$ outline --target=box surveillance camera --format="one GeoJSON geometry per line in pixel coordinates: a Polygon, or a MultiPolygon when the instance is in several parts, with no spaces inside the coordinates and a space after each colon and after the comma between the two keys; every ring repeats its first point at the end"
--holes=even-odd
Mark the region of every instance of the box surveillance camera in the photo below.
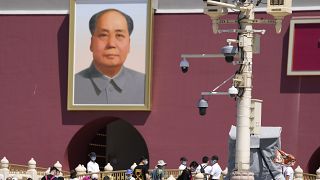
{"type": "MultiPolygon", "coordinates": [[[[204,9],[204,14],[206,14],[212,18],[216,19],[227,14],[228,13],[228,9],[225,7],[216,6],[216,5],[207,4],[207,2],[208,1],[204,0],[205,4],[204,9]]],[[[227,3],[227,0],[211,0],[214,1],[227,3]]]]}
{"type": "Polygon", "coordinates": [[[267,10],[266,12],[271,15],[274,16],[275,19],[284,19],[282,18],[292,13],[292,0],[267,0],[267,10]]]}

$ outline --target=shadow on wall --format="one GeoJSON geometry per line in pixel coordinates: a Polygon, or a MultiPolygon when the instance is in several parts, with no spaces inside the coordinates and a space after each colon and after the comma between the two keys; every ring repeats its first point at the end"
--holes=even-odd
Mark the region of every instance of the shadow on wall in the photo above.
{"type": "Polygon", "coordinates": [[[309,162],[308,163],[308,172],[312,174],[316,174],[316,172],[318,169],[319,167],[320,169],[320,148],[319,146],[315,152],[314,152],[310,158],[309,162]]]}
{"type": "Polygon", "coordinates": [[[134,162],[138,163],[139,158],[142,156],[148,157],[148,151],[146,143],[141,135],[132,125],[125,121],[114,117],[107,117],[92,121],[79,130],[74,136],[68,146],[68,154],[69,168],[74,169],[80,164],[86,165],[89,160],[88,154],[92,151],[97,152],[97,162],[102,170],[105,165],[109,163],[113,166],[114,170],[119,170],[128,169],[134,162]],[[101,137],[104,138],[101,142],[101,137]]]}
{"type": "Polygon", "coordinates": [[[320,82],[320,76],[287,76],[287,69],[288,55],[289,35],[289,28],[288,28],[284,36],[283,41],[282,61],[281,74],[281,79],[280,92],[283,93],[319,93],[320,91],[320,85],[319,80],[320,82]]]}
{"type": "Polygon", "coordinates": [[[57,36],[58,40],[58,49],[59,67],[60,91],[62,119],[62,123],[65,125],[84,125],[88,123],[94,119],[110,116],[114,117],[118,117],[122,119],[130,120],[130,123],[136,125],[144,125],[150,113],[151,112],[145,111],[67,111],[67,100],[68,78],[68,53],[69,21],[69,17],[67,14],[65,18],[61,25],[57,36]]]}

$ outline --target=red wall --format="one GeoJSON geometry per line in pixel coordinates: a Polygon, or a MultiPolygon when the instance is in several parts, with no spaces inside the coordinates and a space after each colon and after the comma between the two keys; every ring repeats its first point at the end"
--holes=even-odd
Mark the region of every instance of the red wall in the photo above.
{"type": "MultiPolygon", "coordinates": [[[[50,166],[58,160],[68,169],[68,147],[73,136],[82,128],[90,122],[104,118],[115,117],[123,119],[133,124],[144,137],[150,152],[151,168],[158,159],[164,159],[168,164],[169,168],[176,168],[181,155],[187,156],[189,160],[195,160],[200,161],[203,155],[211,156],[216,153],[220,156],[222,168],[227,165],[228,134],[231,125],[236,123],[236,109],[234,100],[224,96],[217,96],[209,97],[209,106],[206,116],[199,116],[196,106],[201,91],[210,91],[236,71],[237,67],[227,63],[222,59],[194,59],[190,61],[191,66],[188,73],[182,74],[179,67],[180,54],[220,53],[220,48],[226,44],[226,38],[235,38],[235,34],[224,34],[216,35],[212,33],[209,17],[201,14],[157,14],[154,19],[153,69],[152,86],[152,112],[88,112],[66,111],[67,94],[68,28],[68,16],[62,15],[34,15],[18,16],[4,15],[0,16],[0,129],[0,159],[4,156],[12,163],[25,165],[30,158],[34,157],[38,165],[44,167],[50,166]]],[[[254,82],[253,98],[263,99],[262,126],[283,126],[282,137],[282,144],[283,150],[293,154],[297,157],[299,165],[306,171],[310,158],[319,147],[320,141],[319,125],[320,87],[320,77],[286,77],[286,70],[289,27],[289,17],[285,17],[281,34],[276,34],[273,25],[256,25],[254,29],[267,29],[266,34],[261,36],[261,53],[254,56],[254,82]]],[[[320,11],[294,13],[293,16],[301,16],[320,15],[320,11]]],[[[222,25],[223,29],[237,27],[234,25],[222,25]]],[[[256,18],[265,17],[272,18],[264,14],[257,14],[256,18]]],[[[225,90],[230,87],[228,83],[220,89],[225,90]]],[[[95,131],[96,126],[92,125],[91,132],[95,131]]],[[[228,18],[235,18],[235,15],[229,15],[228,18]]]]}

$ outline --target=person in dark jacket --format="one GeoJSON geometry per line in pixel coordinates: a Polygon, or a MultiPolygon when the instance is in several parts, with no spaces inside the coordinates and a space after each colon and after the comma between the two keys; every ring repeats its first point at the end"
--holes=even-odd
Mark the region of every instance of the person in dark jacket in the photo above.
{"type": "Polygon", "coordinates": [[[60,172],[59,169],[55,168],[57,167],[52,167],[50,168],[50,172],[49,174],[42,177],[41,180],[58,180],[58,176],[60,172]]]}

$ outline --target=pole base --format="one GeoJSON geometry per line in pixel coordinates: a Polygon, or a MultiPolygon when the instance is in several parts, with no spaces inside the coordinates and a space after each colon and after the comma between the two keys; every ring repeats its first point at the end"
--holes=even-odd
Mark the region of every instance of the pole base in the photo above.
{"type": "Polygon", "coordinates": [[[231,173],[231,180],[254,180],[254,173],[247,171],[235,171],[231,173]]]}

